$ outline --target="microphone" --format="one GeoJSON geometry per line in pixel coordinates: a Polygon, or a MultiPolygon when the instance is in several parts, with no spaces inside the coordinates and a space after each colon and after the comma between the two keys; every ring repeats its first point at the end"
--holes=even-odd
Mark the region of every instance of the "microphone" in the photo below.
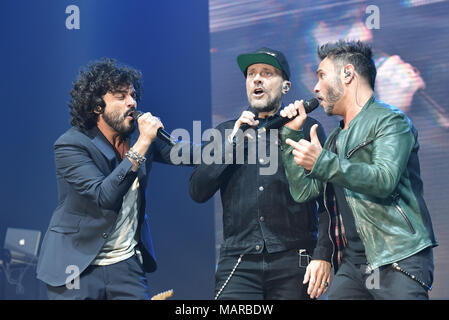
{"type": "MultiPolygon", "coordinates": [[[[171,135],[164,130],[165,129],[159,128],[157,131],[157,137],[166,143],[172,146],[174,146],[176,143],[174,138],[170,136],[171,135]]],[[[132,114],[133,119],[136,120],[145,113],[135,110],[132,114]]]]}
{"type": "MultiPolygon", "coordinates": [[[[259,111],[258,109],[253,107],[250,107],[246,110],[251,112],[255,115],[254,119],[258,118],[259,111]]],[[[245,131],[250,128],[251,128],[251,126],[247,124],[242,124],[239,129],[243,130],[241,131],[245,131]]]]}
{"type": "MultiPolygon", "coordinates": [[[[258,109],[253,107],[250,107],[246,110],[252,112],[255,116],[254,118],[256,119],[258,117],[259,111],[258,109]]],[[[241,129],[244,133],[247,129],[251,128],[251,126],[247,124],[242,124],[239,129],[240,131],[241,129]]],[[[235,146],[237,143],[237,136],[234,136],[232,140],[232,142],[235,146]]]]}
{"type": "MultiPolygon", "coordinates": [[[[259,134],[260,133],[266,131],[270,129],[277,129],[283,126],[287,123],[291,121],[296,117],[300,114],[299,113],[294,117],[293,118],[281,117],[275,118],[275,119],[268,122],[258,129],[259,134]]],[[[319,102],[316,98],[312,98],[312,99],[307,100],[303,103],[306,113],[310,113],[311,112],[317,108],[319,104],[319,102]]]]}

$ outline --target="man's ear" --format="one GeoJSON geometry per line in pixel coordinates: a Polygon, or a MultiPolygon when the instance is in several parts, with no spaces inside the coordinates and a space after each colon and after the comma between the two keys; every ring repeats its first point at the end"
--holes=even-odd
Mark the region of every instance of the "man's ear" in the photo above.
{"type": "Polygon", "coordinates": [[[102,114],[104,112],[105,104],[104,100],[101,98],[94,98],[95,101],[93,102],[97,105],[96,106],[93,111],[96,114],[102,114]]]}
{"type": "Polygon", "coordinates": [[[94,113],[99,115],[103,113],[104,109],[104,108],[100,106],[96,106],[98,107],[95,107],[93,111],[94,113]]]}
{"type": "Polygon", "coordinates": [[[290,90],[291,86],[291,82],[287,80],[284,80],[282,86],[282,93],[285,94],[290,90]]]}
{"type": "Polygon", "coordinates": [[[343,78],[343,82],[348,84],[351,82],[355,75],[355,70],[353,65],[351,64],[349,64],[342,68],[343,75],[342,73],[343,78]]]}

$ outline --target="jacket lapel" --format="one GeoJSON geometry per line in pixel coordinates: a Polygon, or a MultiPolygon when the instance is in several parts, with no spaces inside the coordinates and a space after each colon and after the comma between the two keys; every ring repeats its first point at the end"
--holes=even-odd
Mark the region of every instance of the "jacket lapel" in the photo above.
{"type": "MultiPolygon", "coordinates": [[[[96,126],[90,130],[88,134],[92,142],[104,156],[108,162],[110,172],[117,166],[119,162],[117,158],[116,154],[112,146],[106,138],[96,126]]],[[[146,163],[144,162],[139,168],[138,173],[139,185],[145,186],[147,172],[146,171],[146,163]]],[[[135,143],[137,139],[133,133],[130,138],[130,147],[135,143]]]]}
{"type": "Polygon", "coordinates": [[[115,168],[118,162],[117,163],[117,158],[112,146],[97,127],[95,127],[89,132],[92,140],[92,142],[105,157],[108,161],[109,167],[111,171],[115,168]]]}

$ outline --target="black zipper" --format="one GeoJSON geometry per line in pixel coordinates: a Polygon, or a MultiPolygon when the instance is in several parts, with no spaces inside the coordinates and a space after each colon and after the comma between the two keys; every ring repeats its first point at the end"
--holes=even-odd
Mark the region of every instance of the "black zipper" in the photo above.
{"type": "MultiPolygon", "coordinates": [[[[324,205],[327,213],[329,217],[328,234],[330,240],[332,244],[332,245],[331,266],[334,267],[333,262],[334,264],[335,245],[331,235],[332,219],[332,217],[328,208],[327,203],[327,193],[326,191],[328,182],[326,181],[324,182],[323,199],[324,205]]],[[[335,134],[329,144],[330,147],[332,147],[333,142],[335,138],[338,134],[335,134]]]]}
{"type": "Polygon", "coordinates": [[[396,209],[400,214],[406,222],[412,234],[415,234],[416,232],[411,222],[403,210],[399,205],[398,201],[399,195],[397,194],[396,193],[393,197],[393,199],[394,205],[396,209]]]}
{"type": "Polygon", "coordinates": [[[402,216],[406,222],[410,229],[413,234],[417,233],[416,232],[413,226],[403,210],[402,209],[396,202],[395,205],[395,206],[398,211],[402,216]]]}
{"type": "Polygon", "coordinates": [[[326,192],[327,184],[329,182],[325,182],[324,186],[323,195],[323,200],[326,211],[329,217],[328,234],[330,240],[332,244],[331,267],[332,266],[333,268],[334,257],[335,249],[335,245],[333,240],[332,239],[331,233],[332,221],[332,217],[329,210],[327,206],[326,192]]]}
{"type": "Polygon", "coordinates": [[[346,159],[349,159],[356,151],[365,146],[373,142],[375,140],[371,139],[366,141],[365,141],[355,147],[348,152],[346,156],[346,159]]]}

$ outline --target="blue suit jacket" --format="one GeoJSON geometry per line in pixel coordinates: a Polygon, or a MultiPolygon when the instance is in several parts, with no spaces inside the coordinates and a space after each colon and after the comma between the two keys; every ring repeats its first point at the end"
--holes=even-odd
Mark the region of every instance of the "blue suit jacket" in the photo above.
{"type": "Polygon", "coordinates": [[[162,162],[170,163],[170,153],[171,147],[157,139],[152,143],[146,156],[148,160],[140,166],[138,172],[131,171],[132,164],[127,157],[121,163],[117,158],[112,146],[97,127],[85,132],[77,128],[73,127],[56,140],[54,146],[56,173],[58,193],[58,204],[53,214],[42,244],[37,267],[37,277],[46,283],[53,286],[60,286],[69,281],[68,277],[73,273],[73,265],[77,267],[80,273],[86,269],[99,252],[112,229],[122,205],[122,199],[138,175],[141,204],[139,210],[139,222],[137,231],[140,240],[138,246],[142,253],[145,272],[151,272],[156,270],[156,261],[153,248],[148,219],[145,210],[146,206],[145,193],[148,178],[153,160],[162,162]]]}

